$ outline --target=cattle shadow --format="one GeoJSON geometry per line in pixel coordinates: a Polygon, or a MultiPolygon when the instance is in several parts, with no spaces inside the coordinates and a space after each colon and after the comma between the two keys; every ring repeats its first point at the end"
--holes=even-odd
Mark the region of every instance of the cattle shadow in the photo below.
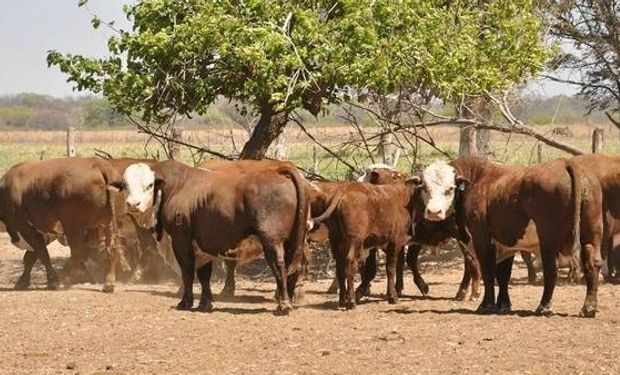
{"type": "MultiPolygon", "coordinates": [[[[249,303],[254,304],[274,302],[274,300],[261,295],[242,295],[231,297],[220,297],[216,294],[214,294],[214,302],[227,303],[249,303]]],[[[126,289],[125,292],[131,292],[148,294],[159,297],[171,298],[176,299],[180,299],[181,295],[175,291],[150,290],[134,289],[126,289]]],[[[200,298],[200,293],[194,293],[194,298],[199,301],[200,298]]]]}
{"type": "Polygon", "coordinates": [[[511,310],[510,312],[498,313],[478,313],[476,310],[464,308],[454,308],[446,310],[430,309],[412,309],[407,307],[402,309],[392,309],[384,311],[384,313],[393,313],[406,315],[413,314],[429,314],[427,313],[442,315],[456,314],[461,315],[490,316],[515,316],[524,318],[529,317],[539,317],[541,318],[550,317],[573,318],[579,316],[575,314],[560,313],[556,312],[550,316],[541,315],[532,310],[511,310]]]}
{"type": "MultiPolygon", "coordinates": [[[[254,315],[259,314],[270,313],[275,314],[273,309],[269,309],[265,307],[255,308],[248,308],[226,307],[219,307],[218,305],[214,305],[213,309],[208,312],[200,311],[195,307],[188,311],[179,311],[179,313],[187,312],[188,313],[203,314],[207,316],[214,313],[224,313],[234,315],[254,315]]],[[[170,309],[176,311],[176,305],[171,305],[170,309]]]]}

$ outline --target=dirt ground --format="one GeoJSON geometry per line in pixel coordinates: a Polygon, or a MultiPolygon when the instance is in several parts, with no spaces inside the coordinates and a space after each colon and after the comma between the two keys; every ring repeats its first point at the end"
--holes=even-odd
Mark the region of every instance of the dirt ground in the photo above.
{"type": "MultiPolygon", "coordinates": [[[[0,374],[208,374],[317,373],[366,374],[389,373],[416,374],[437,373],[602,374],[620,374],[620,362],[617,351],[620,340],[620,286],[602,285],[599,292],[599,313],[595,319],[576,318],[585,293],[585,286],[560,285],[556,290],[554,307],[557,314],[551,317],[531,316],[542,293],[542,286],[527,286],[525,271],[519,261],[515,266],[511,291],[514,312],[504,316],[482,316],[472,313],[478,302],[453,302],[461,272],[459,259],[445,263],[425,262],[423,272],[431,288],[429,297],[422,298],[407,274],[405,295],[398,306],[384,302],[385,278],[379,278],[372,286],[373,296],[354,311],[338,311],[336,296],[323,294],[331,280],[308,282],[306,301],[289,317],[274,316],[273,282],[239,277],[238,297],[230,301],[217,301],[213,313],[181,312],[172,309],[177,302],[176,285],[120,285],[112,296],[100,293],[100,285],[83,284],[66,291],[45,291],[45,272],[39,265],[33,272],[33,290],[14,292],[12,288],[21,270],[21,251],[11,247],[4,234],[0,238],[0,374]]],[[[69,251],[56,243],[50,246],[56,267],[61,268],[69,251]]],[[[214,285],[215,293],[222,287],[214,285]]]]}

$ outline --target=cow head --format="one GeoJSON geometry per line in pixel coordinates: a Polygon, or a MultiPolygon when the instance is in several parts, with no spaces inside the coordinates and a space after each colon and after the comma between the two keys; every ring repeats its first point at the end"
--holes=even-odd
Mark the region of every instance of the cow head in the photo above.
{"type": "Polygon", "coordinates": [[[459,174],[455,168],[444,161],[435,161],[423,170],[422,177],[422,197],[424,201],[425,210],[424,215],[425,219],[431,221],[440,221],[445,219],[452,214],[455,206],[455,201],[460,192],[465,190],[468,180],[459,174]]]}
{"type": "Polygon", "coordinates": [[[155,173],[148,164],[140,163],[136,163],[127,167],[123,175],[124,189],[126,196],[126,202],[127,208],[131,211],[138,211],[143,213],[157,205],[161,193],[160,189],[163,182],[160,178],[157,178],[155,173]]]}

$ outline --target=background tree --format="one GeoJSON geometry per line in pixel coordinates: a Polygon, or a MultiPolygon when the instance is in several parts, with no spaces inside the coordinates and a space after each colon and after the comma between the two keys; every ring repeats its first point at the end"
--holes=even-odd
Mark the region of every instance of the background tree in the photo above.
{"type": "Polygon", "coordinates": [[[549,0],[548,5],[548,12],[552,26],[551,33],[561,42],[562,52],[555,60],[552,65],[560,71],[566,70],[570,73],[576,73],[578,77],[574,79],[565,79],[554,75],[552,79],[576,85],[580,88],[579,95],[588,101],[590,111],[598,109],[604,111],[612,123],[620,129],[620,121],[618,117],[620,109],[620,2],[611,0],[549,0]]]}
{"type": "MultiPolygon", "coordinates": [[[[408,92],[415,92],[453,102],[503,89],[538,71],[547,55],[540,37],[541,23],[535,15],[533,1],[444,3],[435,1],[378,0],[204,1],[145,0],[124,8],[133,25],[132,31],[123,31],[108,41],[109,57],[99,59],[49,52],[48,63],[59,67],[79,89],[101,92],[118,111],[130,115],[139,114],[145,123],[164,123],[182,115],[202,114],[220,96],[243,103],[259,117],[251,136],[241,152],[241,158],[262,158],[273,140],[279,135],[294,111],[302,108],[317,116],[328,104],[352,100],[365,101],[369,96],[408,92]]],[[[98,26],[102,23],[96,17],[92,25],[98,26]]]]}

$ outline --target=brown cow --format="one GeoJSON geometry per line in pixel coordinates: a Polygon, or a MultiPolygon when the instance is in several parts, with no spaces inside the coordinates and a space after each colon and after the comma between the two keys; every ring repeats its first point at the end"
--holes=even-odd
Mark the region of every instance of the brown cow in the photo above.
{"type": "MultiPolygon", "coordinates": [[[[462,209],[456,220],[459,225],[459,237],[466,242],[469,238],[481,265],[485,290],[484,297],[478,311],[482,313],[496,311],[505,312],[511,309],[508,286],[514,255],[507,254],[506,259],[501,259],[497,244],[510,248],[522,248],[521,241],[537,236],[543,265],[544,291],[537,313],[546,314],[551,312],[551,300],[557,277],[556,257],[560,254],[570,256],[578,232],[581,245],[581,253],[584,264],[593,264],[591,271],[586,273],[587,293],[581,315],[591,317],[596,313],[596,288],[601,241],[603,230],[600,208],[594,209],[602,198],[596,188],[598,181],[562,159],[531,167],[509,166],[474,157],[462,157],[445,166],[446,171],[453,175],[460,175],[471,181],[460,204],[462,209]],[[496,277],[500,288],[496,305],[494,285],[496,277]]],[[[437,184],[431,191],[427,191],[425,218],[430,219],[440,218],[444,209],[454,202],[445,198],[446,188],[443,184],[437,184]]]]}
{"type": "MultiPolygon", "coordinates": [[[[577,171],[586,181],[588,177],[596,178],[598,185],[590,184],[584,188],[588,206],[595,210],[597,214],[603,217],[604,233],[604,238],[602,255],[607,255],[608,279],[620,263],[617,249],[619,241],[620,231],[620,185],[620,157],[597,154],[577,156],[569,161],[571,167],[577,171]],[[599,194],[603,196],[601,201],[596,200],[599,194]]],[[[582,260],[583,269],[589,289],[593,289],[591,305],[596,306],[596,282],[590,285],[589,279],[598,274],[602,260],[597,248],[586,244],[585,251],[589,256],[582,260]]],[[[582,239],[582,246],[585,241],[582,239]]]]}
{"type": "MultiPolygon", "coordinates": [[[[296,267],[304,261],[304,244],[307,217],[306,188],[304,181],[295,169],[284,167],[275,170],[241,173],[220,173],[192,167],[173,161],[167,161],[151,166],[140,163],[129,166],[123,175],[127,206],[133,210],[143,211],[156,207],[157,216],[156,231],[160,239],[164,229],[170,235],[176,257],[182,271],[184,287],[184,295],[177,308],[181,310],[191,309],[193,302],[192,286],[194,277],[195,253],[202,252],[215,257],[237,247],[238,243],[252,234],[260,239],[267,261],[275,274],[278,296],[278,313],[287,314],[292,310],[289,298],[294,289],[298,274],[296,267]]],[[[198,311],[210,311],[212,307],[210,284],[212,261],[196,271],[203,290],[198,311]]]]}
{"type": "Polygon", "coordinates": [[[326,220],[329,230],[329,236],[333,254],[336,261],[336,268],[339,285],[339,302],[341,307],[354,308],[356,303],[356,295],[353,284],[358,265],[368,257],[367,249],[374,247],[384,247],[387,257],[388,290],[387,294],[389,303],[397,303],[398,299],[395,286],[396,266],[400,251],[411,239],[412,224],[415,220],[415,212],[419,210],[415,184],[419,180],[415,178],[410,184],[377,185],[358,182],[349,182],[341,183],[333,194],[328,208],[322,215],[313,219],[316,224],[326,220]]]}
{"type": "MultiPolygon", "coordinates": [[[[46,244],[48,235],[57,236],[63,233],[71,249],[72,255],[67,266],[65,285],[69,287],[83,261],[82,255],[86,244],[86,231],[99,227],[104,227],[106,252],[110,254],[116,251],[113,241],[113,192],[122,180],[121,175],[106,161],[94,158],[72,158],[25,162],[15,165],[7,171],[0,182],[0,219],[4,224],[13,244],[29,250],[24,256],[24,271],[17,284],[18,287],[27,287],[30,282],[30,273],[37,258],[41,260],[47,270],[48,288],[55,290],[58,286],[58,277],[51,264],[46,244]]],[[[105,282],[103,292],[113,292],[115,283],[115,258],[112,254],[108,258],[105,282]]]]}
{"type": "MultiPolygon", "coordinates": [[[[285,168],[296,169],[296,167],[292,162],[275,160],[233,160],[235,161],[213,159],[204,161],[196,165],[196,167],[215,172],[222,173],[232,173],[255,172],[265,170],[270,170],[274,171],[283,167],[285,168]]],[[[260,245],[260,241],[253,240],[249,240],[242,243],[243,246],[235,252],[230,254],[224,262],[226,267],[226,277],[224,286],[220,294],[221,297],[229,298],[234,296],[236,288],[235,281],[236,266],[238,261],[242,262],[247,262],[258,258],[263,254],[263,250],[260,245]]],[[[302,296],[296,294],[294,300],[295,304],[302,296]]],[[[301,294],[301,289],[296,291],[301,294]]],[[[197,264],[196,267],[202,266],[197,264]]]]}

